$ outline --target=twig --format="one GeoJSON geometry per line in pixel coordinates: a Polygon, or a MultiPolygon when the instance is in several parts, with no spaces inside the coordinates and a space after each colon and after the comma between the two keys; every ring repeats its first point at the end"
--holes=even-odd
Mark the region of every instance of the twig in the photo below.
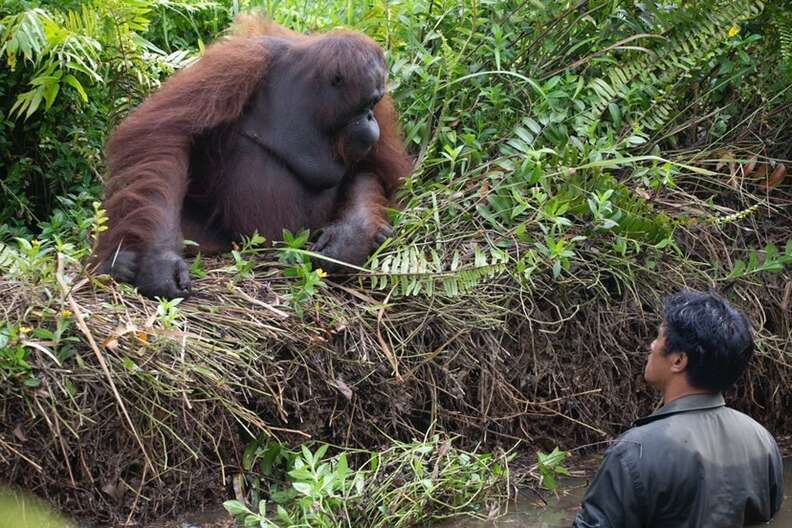
{"type": "Polygon", "coordinates": [[[63,255],[59,253],[57,257],[57,262],[56,279],[62,290],[64,296],[68,301],[75,319],[78,327],[85,336],[99,363],[106,377],[121,410],[134,436],[140,447],[144,458],[148,467],[156,474],[154,466],[125,406],[120,394],[117,389],[104,357],[97,344],[90,330],[87,326],[79,306],[73,298],[72,292],[76,290],[81,286],[88,282],[88,279],[83,279],[76,284],[72,289],[68,288],[63,275],[64,268],[63,259],[63,255]]]}
{"type": "Polygon", "coordinates": [[[383,306],[378,310],[377,317],[377,325],[376,329],[378,342],[383,352],[390,363],[396,378],[399,383],[403,383],[403,380],[399,372],[399,367],[397,358],[383,338],[381,330],[383,316],[393,289],[391,291],[383,302],[383,306]]]}
{"type": "Polygon", "coordinates": [[[42,472],[42,467],[38,464],[17,450],[13,448],[10,444],[0,439],[0,445],[5,449],[13,453],[30,464],[38,472],[42,472]]]}

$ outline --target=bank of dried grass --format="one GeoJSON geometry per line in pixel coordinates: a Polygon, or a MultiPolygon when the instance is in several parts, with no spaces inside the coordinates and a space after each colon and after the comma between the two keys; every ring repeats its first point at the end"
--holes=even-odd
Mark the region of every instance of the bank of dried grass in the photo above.
{"type": "MultiPolygon", "coordinates": [[[[508,448],[521,441],[524,449],[580,446],[605,441],[626,428],[632,419],[651,410],[654,400],[641,379],[646,347],[653,334],[663,297],[683,286],[705,288],[711,286],[692,258],[681,268],[678,259],[661,259],[655,268],[634,266],[629,281],[616,280],[598,265],[596,251],[567,278],[556,282],[538,277],[532,287],[502,274],[463,297],[400,297],[359,287],[354,281],[333,282],[307,307],[302,321],[284,300],[288,285],[276,265],[262,255],[253,277],[236,281],[225,261],[207,262],[208,276],[194,282],[195,296],[178,306],[178,325],[168,328],[157,314],[158,304],[102,279],[83,280],[80,267],[61,258],[57,281],[38,284],[5,278],[0,281],[0,304],[7,319],[47,328],[67,310],[79,338],[79,357],[57,367],[44,352],[36,351],[35,369],[42,385],[33,389],[6,381],[0,390],[0,466],[6,479],[51,500],[66,511],[107,524],[160,517],[223,499],[238,468],[247,433],[265,432],[292,445],[311,439],[370,449],[387,445],[387,437],[406,439],[423,436],[433,428],[461,435],[458,447],[508,448]]],[[[731,404],[752,414],[778,433],[791,430],[790,280],[784,274],[764,274],[754,281],[740,280],[721,289],[754,319],[762,345],[747,377],[729,397],[731,404]]],[[[729,250],[722,238],[699,233],[688,243],[715,256],[729,250]]]]}

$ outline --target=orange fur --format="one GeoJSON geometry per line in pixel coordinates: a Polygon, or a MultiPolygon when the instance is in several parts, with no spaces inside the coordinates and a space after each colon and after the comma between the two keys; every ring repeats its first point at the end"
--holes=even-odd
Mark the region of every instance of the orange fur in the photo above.
{"type": "MultiPolygon", "coordinates": [[[[323,46],[316,46],[315,72],[352,62],[349,56],[375,46],[378,53],[382,53],[373,41],[362,35],[342,30],[323,35],[307,36],[296,33],[265,19],[247,16],[238,19],[229,37],[208,47],[204,56],[194,64],[175,74],[120,124],[109,139],[106,153],[109,176],[104,206],[109,218],[109,229],[101,235],[95,255],[101,261],[107,260],[120,248],[143,251],[164,247],[180,247],[182,206],[190,183],[191,149],[197,139],[238,121],[259,84],[267,79],[270,55],[261,37],[279,37],[308,46],[323,38],[323,46]]],[[[385,222],[384,208],[412,167],[404,148],[396,112],[391,100],[387,96],[374,108],[380,127],[380,140],[373,150],[359,165],[358,171],[374,174],[380,185],[365,185],[368,215],[385,222]]],[[[235,223],[243,225],[253,212],[237,209],[235,223]]],[[[224,184],[214,175],[215,180],[207,183],[207,191],[224,184]]],[[[290,200],[284,199],[283,204],[275,203],[271,207],[286,207],[290,200]]],[[[352,71],[347,73],[352,79],[363,73],[352,71]]],[[[278,212],[281,217],[289,217],[289,209],[278,212]]],[[[332,116],[336,109],[322,109],[332,116]]]]}

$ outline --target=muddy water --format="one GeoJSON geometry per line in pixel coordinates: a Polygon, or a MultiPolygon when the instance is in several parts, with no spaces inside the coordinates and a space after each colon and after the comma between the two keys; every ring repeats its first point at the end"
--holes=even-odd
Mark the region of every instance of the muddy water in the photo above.
{"type": "MultiPolygon", "coordinates": [[[[558,495],[547,494],[542,498],[527,490],[522,491],[518,496],[517,500],[503,506],[507,513],[494,521],[485,521],[463,518],[433,524],[433,528],[569,528],[579,507],[582,498],[587,486],[587,479],[561,479],[558,495]]],[[[775,528],[792,528],[792,457],[784,460],[785,476],[785,492],[786,497],[781,510],[769,524],[763,525],[775,528]]],[[[175,523],[155,526],[157,528],[229,528],[233,526],[223,514],[213,514],[195,515],[175,523]]]]}
{"type": "MultiPolygon", "coordinates": [[[[570,527],[583,495],[586,489],[586,480],[580,479],[561,482],[561,491],[558,497],[545,498],[546,504],[536,496],[525,492],[519,496],[516,501],[508,505],[508,513],[494,521],[484,521],[465,519],[461,519],[440,524],[435,528],[514,528],[518,527],[531,528],[553,528],[570,527]]],[[[763,525],[781,528],[787,528],[792,527],[792,457],[784,460],[785,499],[781,510],[770,523],[763,525]]]]}
{"type": "MultiPolygon", "coordinates": [[[[435,524],[432,528],[557,528],[570,526],[586,488],[586,479],[568,479],[562,481],[558,495],[541,498],[529,491],[523,491],[514,502],[504,505],[505,514],[494,521],[484,521],[469,519],[458,519],[435,524]]],[[[75,528],[79,524],[68,521],[50,511],[43,503],[24,494],[15,493],[0,489],[0,528],[75,528]]],[[[209,513],[196,513],[185,516],[176,521],[154,524],[148,528],[230,528],[234,526],[232,520],[222,510],[209,513]]],[[[784,460],[785,476],[785,500],[781,510],[772,522],[766,525],[775,528],[792,528],[792,457],[784,460]]]]}
{"type": "Polygon", "coordinates": [[[529,527],[534,528],[550,528],[563,527],[568,528],[571,524],[586,489],[587,482],[583,479],[577,480],[570,479],[560,482],[558,496],[551,495],[541,498],[527,490],[522,490],[515,501],[504,506],[508,510],[506,514],[495,521],[485,521],[466,519],[460,519],[440,524],[436,528],[488,528],[492,527],[505,528],[529,527]]]}

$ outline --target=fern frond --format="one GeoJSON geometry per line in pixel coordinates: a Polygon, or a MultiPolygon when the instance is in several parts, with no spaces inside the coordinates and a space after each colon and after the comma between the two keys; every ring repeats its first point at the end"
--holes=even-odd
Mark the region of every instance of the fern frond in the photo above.
{"type": "Polygon", "coordinates": [[[427,254],[415,245],[407,245],[398,247],[386,255],[373,257],[371,264],[371,289],[392,289],[396,295],[404,296],[417,295],[421,293],[427,296],[435,295],[438,291],[449,297],[454,297],[471,292],[483,282],[494,278],[505,271],[510,258],[506,252],[493,247],[482,249],[478,244],[474,244],[471,249],[472,253],[463,257],[458,250],[453,253],[450,263],[444,262],[437,251],[432,248],[427,254]]]}
{"type": "Polygon", "coordinates": [[[792,66],[792,10],[792,3],[788,3],[789,5],[785,7],[779,6],[772,14],[772,24],[777,33],[778,41],[779,39],[781,57],[784,62],[792,66]]]}
{"type": "Polygon", "coordinates": [[[617,100],[644,99],[652,101],[651,105],[642,112],[632,117],[631,121],[637,129],[656,130],[661,128],[674,118],[676,87],[690,77],[693,71],[704,66],[719,53],[724,53],[723,41],[728,38],[728,30],[736,24],[753,18],[759,14],[765,5],[761,0],[735,0],[728,2],[711,2],[697,11],[697,15],[691,22],[677,26],[666,36],[663,44],[656,46],[652,54],[644,53],[633,58],[623,65],[615,67],[606,72],[603,77],[592,79],[588,87],[591,98],[589,110],[580,118],[577,127],[580,131],[586,130],[600,120],[610,104],[617,100]]]}

